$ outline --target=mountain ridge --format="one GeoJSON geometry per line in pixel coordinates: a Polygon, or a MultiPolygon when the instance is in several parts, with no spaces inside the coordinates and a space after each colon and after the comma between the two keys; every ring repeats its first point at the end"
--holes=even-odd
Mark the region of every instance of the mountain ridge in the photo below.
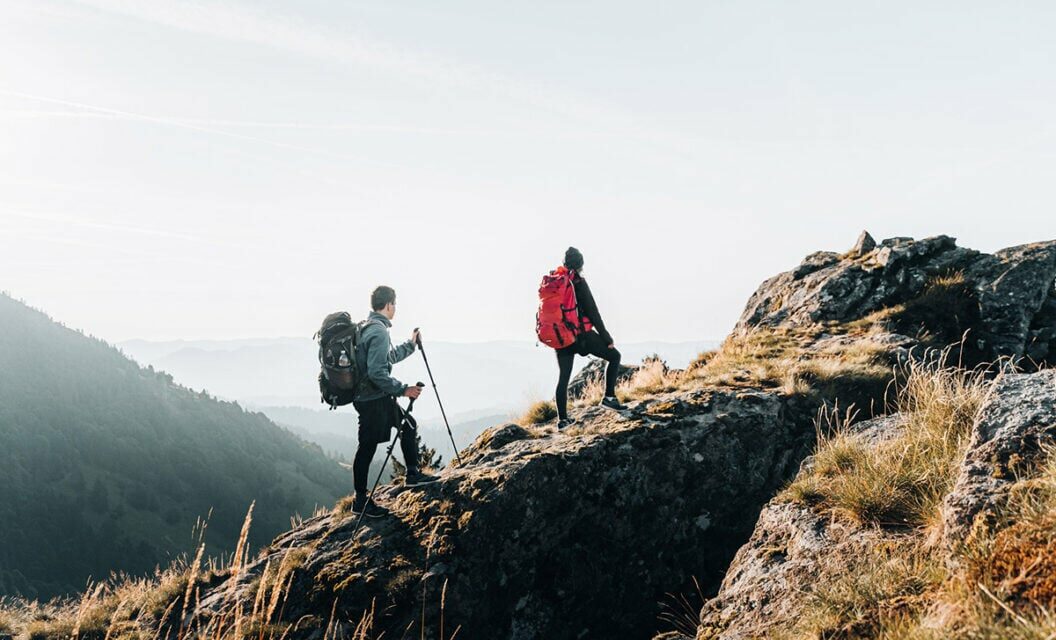
{"type": "Polygon", "coordinates": [[[347,474],[319,450],[259,414],[175,384],[168,374],[139,366],[108,344],[55,322],[45,314],[4,295],[0,299],[0,430],[0,592],[42,597],[81,590],[89,576],[99,579],[119,570],[144,575],[182,551],[194,550],[191,531],[197,519],[211,515],[209,527],[217,536],[216,550],[229,549],[250,503],[257,499],[261,533],[284,530],[295,511],[311,513],[316,505],[331,503],[348,486],[347,474]]]}

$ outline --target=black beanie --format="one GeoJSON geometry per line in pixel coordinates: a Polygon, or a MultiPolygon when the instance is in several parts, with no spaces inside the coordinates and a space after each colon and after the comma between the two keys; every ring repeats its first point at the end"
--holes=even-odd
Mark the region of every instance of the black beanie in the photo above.
{"type": "Polygon", "coordinates": [[[574,247],[569,247],[565,253],[564,264],[568,269],[578,271],[583,267],[584,261],[582,253],[574,247]]]}

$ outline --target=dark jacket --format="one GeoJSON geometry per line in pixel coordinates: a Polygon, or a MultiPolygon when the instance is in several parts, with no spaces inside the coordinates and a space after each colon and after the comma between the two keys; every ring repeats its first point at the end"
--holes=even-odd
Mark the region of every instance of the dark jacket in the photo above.
{"type": "Polygon", "coordinates": [[[363,402],[387,396],[401,396],[409,386],[391,376],[392,365],[412,355],[415,350],[415,345],[410,339],[394,348],[391,342],[389,331],[392,322],[382,314],[373,311],[368,317],[366,326],[363,328],[357,348],[356,359],[360,371],[366,373],[367,382],[356,396],[355,401],[363,402]]]}
{"type": "Polygon", "coordinates": [[[603,321],[591,291],[585,279],[576,273],[573,279],[573,284],[581,317],[586,317],[604,340],[606,345],[613,344],[613,339],[606,329],[603,321]]]}

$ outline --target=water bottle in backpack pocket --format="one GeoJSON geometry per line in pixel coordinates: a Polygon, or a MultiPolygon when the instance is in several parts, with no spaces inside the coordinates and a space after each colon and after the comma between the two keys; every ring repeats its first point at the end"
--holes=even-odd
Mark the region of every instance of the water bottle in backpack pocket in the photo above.
{"type": "Polygon", "coordinates": [[[319,345],[319,359],[321,371],[318,377],[322,402],[329,405],[331,409],[351,403],[356,395],[362,376],[358,368],[355,355],[363,325],[352,322],[350,315],[346,312],[331,313],[325,318],[321,328],[316,335],[319,345]]]}

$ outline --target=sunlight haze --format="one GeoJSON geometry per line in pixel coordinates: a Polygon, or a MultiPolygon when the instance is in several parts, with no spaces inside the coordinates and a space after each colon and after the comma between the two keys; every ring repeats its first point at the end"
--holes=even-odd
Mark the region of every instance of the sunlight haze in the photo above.
{"type": "Polygon", "coordinates": [[[69,325],[109,340],[221,339],[312,335],[324,314],[339,308],[365,315],[370,289],[383,282],[398,290],[397,338],[419,325],[427,337],[453,341],[534,340],[536,286],[571,244],[584,251],[587,277],[616,342],[721,339],[759,283],[817,250],[846,251],[863,228],[877,237],[952,234],[961,245],[987,251],[1056,236],[1053,124],[1056,6],[1026,2],[1015,12],[990,3],[694,2],[542,2],[502,10],[493,2],[215,2],[4,0],[0,16],[0,287],[69,325]]]}

